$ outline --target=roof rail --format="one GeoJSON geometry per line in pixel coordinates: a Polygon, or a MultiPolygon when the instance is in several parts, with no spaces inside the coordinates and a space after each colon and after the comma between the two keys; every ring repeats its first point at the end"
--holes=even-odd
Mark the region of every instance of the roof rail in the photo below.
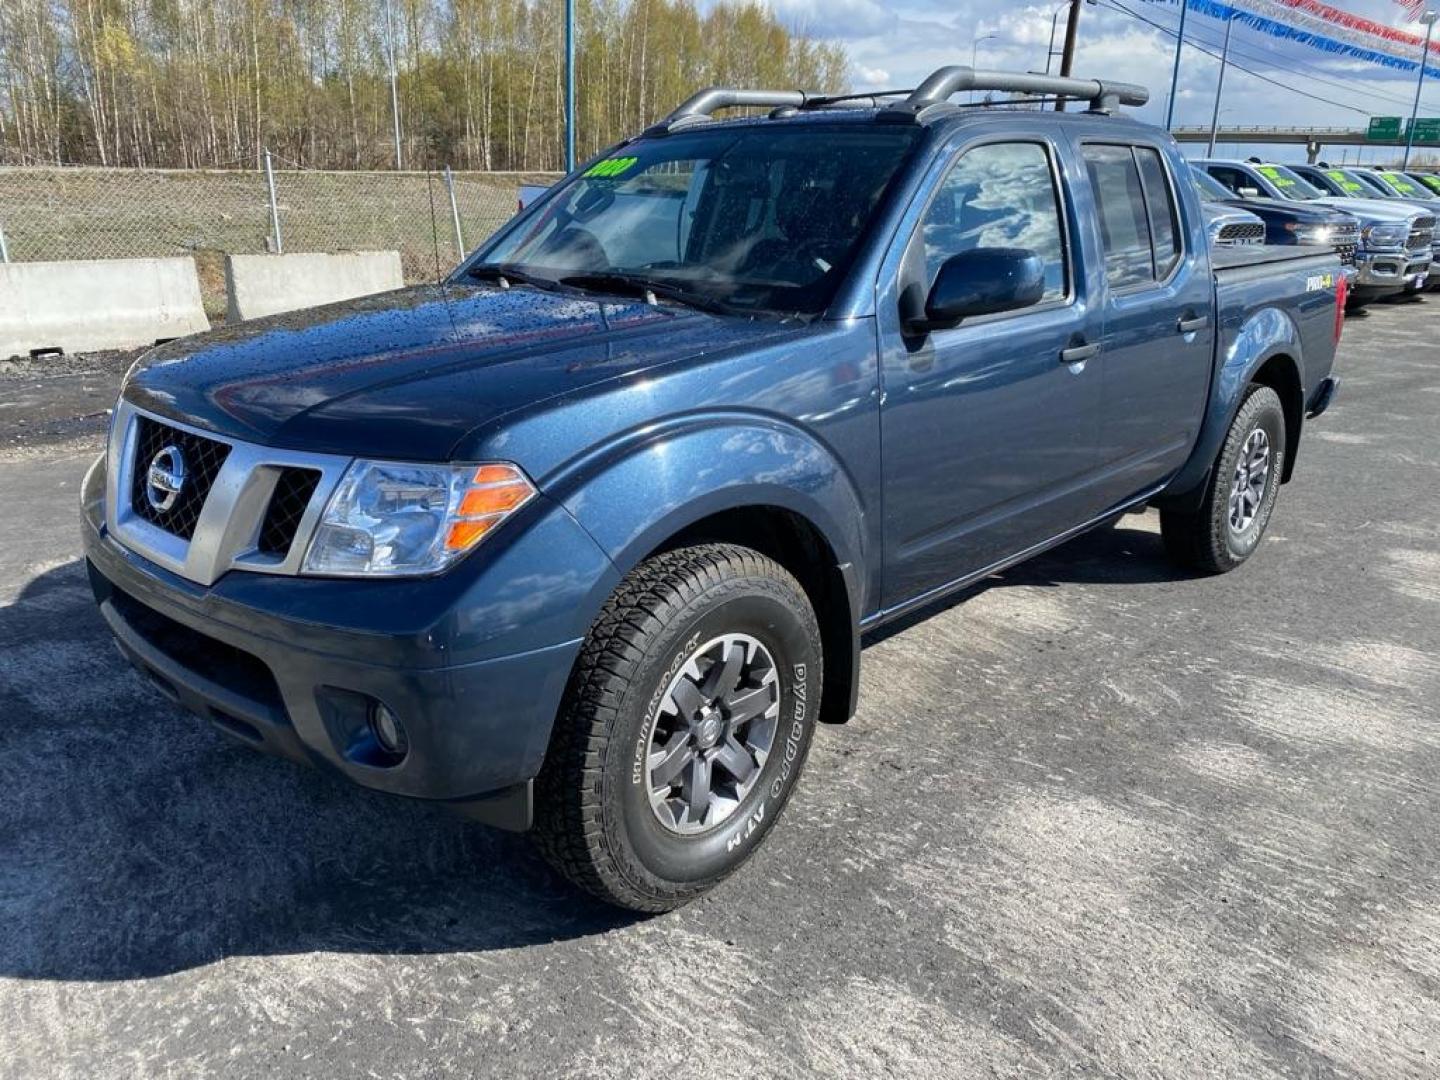
{"type": "Polygon", "coordinates": [[[1121,105],[1142,106],[1149,101],[1148,89],[1135,84],[992,70],[978,70],[968,66],[948,66],[936,70],[901,104],[887,108],[881,116],[894,120],[919,120],[930,110],[946,104],[950,96],[958,92],[970,90],[984,91],[993,90],[1025,94],[1089,100],[1091,113],[1108,114],[1121,105]]]}
{"type": "Polygon", "coordinates": [[[754,90],[725,87],[710,87],[694,94],[662,120],[647,130],[646,134],[663,134],[708,121],[719,109],[733,107],[777,108],[782,107],[802,107],[808,100],[819,96],[796,90],[754,90]]]}

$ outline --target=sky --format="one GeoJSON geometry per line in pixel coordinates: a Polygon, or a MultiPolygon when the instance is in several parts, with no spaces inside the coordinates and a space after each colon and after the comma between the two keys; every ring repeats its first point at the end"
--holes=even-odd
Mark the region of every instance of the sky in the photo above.
{"type": "MultiPolygon", "coordinates": [[[[973,49],[980,67],[1044,71],[1055,9],[1069,7],[1061,0],[1033,3],[971,0],[768,0],[769,6],[786,23],[812,37],[842,42],[851,58],[853,90],[911,87],[937,66],[970,63],[973,49]]],[[[1334,56],[1303,45],[1283,41],[1236,24],[1222,101],[1221,125],[1367,126],[1369,115],[1409,116],[1414,99],[1416,75],[1334,56]],[[1238,69],[1236,63],[1285,84],[1277,87],[1238,69]]],[[[1176,39],[1116,8],[1121,6],[1173,30],[1179,25],[1179,4],[1128,0],[1103,0],[1082,9],[1074,75],[1142,83],[1151,90],[1151,104],[1135,112],[1143,120],[1164,124],[1176,39]]],[[[1183,55],[1176,109],[1176,125],[1210,125],[1220,61],[1187,46],[1183,55]]],[[[1392,0],[1327,0],[1334,6],[1394,26],[1408,26],[1404,9],[1392,0]]],[[[1219,54],[1224,24],[1191,12],[1185,37],[1219,54]]],[[[1238,146],[1221,144],[1216,156],[1247,156],[1254,152],[1278,161],[1304,161],[1303,146],[1238,146]]],[[[1440,116],[1440,79],[1427,83],[1420,115],[1440,116]]],[[[1357,149],[1328,148],[1326,160],[1356,159],[1357,149]]],[[[1366,161],[1392,158],[1396,150],[1386,147],[1365,153],[1366,161]]],[[[1191,156],[1203,155],[1204,144],[1185,146],[1191,156]]],[[[1055,48],[1064,40],[1063,13],[1055,48]]],[[[1424,26],[1409,22],[1408,28],[1419,34],[1424,26]]]]}

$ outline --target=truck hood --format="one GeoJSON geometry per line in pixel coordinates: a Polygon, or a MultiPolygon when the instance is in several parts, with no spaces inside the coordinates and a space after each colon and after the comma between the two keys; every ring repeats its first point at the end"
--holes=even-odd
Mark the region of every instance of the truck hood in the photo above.
{"type": "Polygon", "coordinates": [[[535,290],[451,284],[410,288],[241,323],[159,346],[136,363],[123,390],[126,399],[142,409],[218,434],[288,449],[418,460],[444,460],[460,438],[506,414],[610,380],[631,376],[662,363],[747,347],[798,331],[800,325],[700,313],[686,308],[535,290]]]}
{"type": "Polygon", "coordinates": [[[1407,223],[1420,213],[1404,204],[1386,200],[1332,196],[1312,201],[1341,210],[1372,223],[1407,223]]]}

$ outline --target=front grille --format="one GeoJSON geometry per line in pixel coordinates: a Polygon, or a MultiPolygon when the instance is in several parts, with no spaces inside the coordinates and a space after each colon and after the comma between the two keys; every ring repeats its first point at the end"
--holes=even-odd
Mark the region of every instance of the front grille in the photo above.
{"type": "Polygon", "coordinates": [[[1343,266],[1352,266],[1356,265],[1359,246],[1359,224],[1352,224],[1338,226],[1335,230],[1333,236],[1334,246],[1343,266]]]}
{"type": "Polygon", "coordinates": [[[1217,238],[1218,243],[1228,245],[1238,245],[1261,244],[1265,241],[1266,230],[1264,224],[1259,222],[1226,224],[1222,227],[1217,238]]]}
{"type": "Polygon", "coordinates": [[[136,515],[156,526],[187,541],[191,538],[214,481],[230,452],[230,447],[223,443],[140,416],[135,439],[136,452],[132,465],[131,506],[136,515]],[[172,505],[162,511],[153,505],[147,495],[149,470],[153,461],[167,446],[178,450],[184,469],[184,480],[172,505]]]}
{"type": "Polygon", "coordinates": [[[258,549],[262,552],[283,557],[289,552],[301,520],[320,481],[322,475],[318,470],[298,468],[285,468],[282,472],[268,506],[258,539],[258,549]]]}
{"type": "Polygon", "coordinates": [[[1430,252],[1434,237],[1436,222],[1433,217],[1420,219],[1412,229],[1409,238],[1408,249],[1413,252],[1419,251],[1430,252]]]}

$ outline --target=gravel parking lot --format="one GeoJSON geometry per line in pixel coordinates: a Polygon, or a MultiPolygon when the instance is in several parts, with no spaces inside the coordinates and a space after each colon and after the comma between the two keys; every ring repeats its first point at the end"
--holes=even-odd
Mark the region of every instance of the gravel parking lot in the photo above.
{"type": "Polygon", "coordinates": [[[1378,307],[1348,324],[1337,405],[1312,427],[1261,553],[1239,572],[1217,580],[1178,576],[1162,555],[1155,515],[1134,516],[1008,573],[869,644],[859,716],[846,728],[822,728],[787,819],[738,878],[676,915],[640,920],[596,905],[553,877],[523,841],[253,754],[159,700],[118,658],[90,602],[79,557],[77,486],[101,440],[95,402],[108,400],[124,360],[0,370],[0,883],[0,1075],[11,1077],[847,1076],[1420,1077],[1440,1075],[1440,302],[1378,307]]]}

